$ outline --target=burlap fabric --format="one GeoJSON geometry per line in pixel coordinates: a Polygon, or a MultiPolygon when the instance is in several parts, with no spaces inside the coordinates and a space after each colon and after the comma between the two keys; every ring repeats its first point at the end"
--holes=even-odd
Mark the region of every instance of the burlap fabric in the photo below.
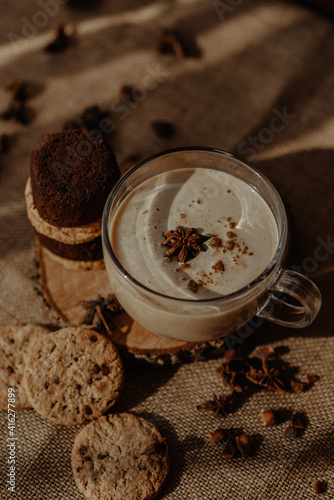
{"type": "MultiPolygon", "coordinates": [[[[170,444],[171,472],[169,482],[160,497],[166,499],[307,500],[315,497],[311,487],[318,479],[328,484],[324,499],[334,499],[333,463],[334,455],[333,428],[334,406],[333,274],[333,198],[333,96],[334,25],[329,19],[289,2],[261,0],[214,2],[183,0],[102,2],[93,10],[73,10],[50,2],[46,23],[41,1],[11,2],[4,0],[0,22],[0,100],[2,109],[7,106],[9,96],[2,86],[15,76],[31,81],[32,95],[28,101],[32,120],[29,126],[1,121],[1,130],[11,135],[11,150],[0,157],[1,323],[22,322],[56,323],[51,314],[36,292],[33,233],[25,213],[24,188],[28,173],[30,153],[47,132],[59,131],[65,121],[79,115],[85,107],[96,104],[108,110],[114,102],[114,133],[106,134],[120,161],[135,153],[157,152],[170,147],[185,145],[212,146],[233,151],[250,160],[275,183],[287,206],[292,228],[292,252],[290,262],[311,275],[323,293],[323,305],[320,315],[311,327],[299,331],[266,324],[243,343],[248,349],[268,342],[288,348],[284,358],[300,370],[301,380],[308,372],[319,375],[320,379],[311,390],[300,395],[259,393],[247,400],[234,414],[219,418],[196,411],[197,404],[220,392],[221,383],[214,371],[220,361],[199,362],[175,367],[127,367],[127,384],[116,409],[146,416],[155,422],[170,444]],[[208,441],[207,432],[218,427],[239,428],[255,437],[256,445],[252,456],[247,459],[225,460],[220,449],[208,441]],[[310,422],[303,437],[296,440],[283,439],[284,424],[267,430],[259,418],[260,411],[267,408],[304,411],[310,422]],[[176,59],[158,55],[154,49],[161,27],[177,27],[192,46],[191,57],[176,59]],[[75,40],[66,52],[54,55],[41,51],[55,25],[61,21],[70,21],[76,28],[75,40]],[[139,87],[137,105],[120,109],[117,97],[122,83],[139,87]],[[171,139],[157,138],[149,122],[166,118],[177,126],[177,134],[171,139]],[[10,33],[31,38],[17,43],[10,33]]],[[[17,447],[16,494],[7,492],[7,413],[1,410],[1,499],[81,499],[71,474],[70,451],[78,429],[56,426],[42,419],[32,409],[17,413],[16,425],[17,447]]]]}

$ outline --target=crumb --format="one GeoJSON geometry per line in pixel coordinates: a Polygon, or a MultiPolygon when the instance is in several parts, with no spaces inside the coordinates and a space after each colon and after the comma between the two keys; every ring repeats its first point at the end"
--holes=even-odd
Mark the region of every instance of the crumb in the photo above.
{"type": "Polygon", "coordinates": [[[231,231],[228,231],[226,234],[226,236],[230,239],[236,238],[237,236],[236,234],[231,231]]]}
{"type": "Polygon", "coordinates": [[[199,204],[201,203],[201,200],[197,199],[196,203],[197,201],[197,204],[199,204]]]}
{"type": "Polygon", "coordinates": [[[230,229],[232,229],[236,228],[236,225],[238,225],[234,222],[230,222],[229,225],[230,229]]]}
{"type": "Polygon", "coordinates": [[[228,188],[227,193],[231,193],[231,190],[229,189],[228,188]]]}

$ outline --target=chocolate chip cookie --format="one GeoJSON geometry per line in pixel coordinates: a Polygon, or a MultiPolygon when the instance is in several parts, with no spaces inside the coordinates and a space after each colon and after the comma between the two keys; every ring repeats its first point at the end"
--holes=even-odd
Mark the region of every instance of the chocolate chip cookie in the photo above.
{"type": "Polygon", "coordinates": [[[127,499],[146,500],[154,498],[160,491],[167,477],[169,469],[168,451],[166,442],[154,425],[143,418],[127,413],[104,416],[84,427],[77,436],[73,447],[71,460],[74,479],[80,491],[88,498],[92,500],[123,500],[127,499]]]}
{"type": "Polygon", "coordinates": [[[27,394],[33,408],[42,416],[49,419],[58,424],[69,425],[74,425],[98,418],[114,404],[120,393],[123,382],[123,369],[121,359],[115,346],[104,336],[92,330],[72,327],[62,329],[38,341],[30,351],[26,363],[24,374],[24,381],[27,394]]]}
{"type": "Polygon", "coordinates": [[[17,410],[31,407],[31,406],[23,386],[22,381],[25,359],[29,350],[38,339],[45,336],[49,331],[48,329],[39,325],[29,324],[25,325],[19,323],[15,324],[5,325],[0,327],[0,408],[7,409],[8,399],[8,389],[11,388],[15,390],[15,409],[17,410]]]}

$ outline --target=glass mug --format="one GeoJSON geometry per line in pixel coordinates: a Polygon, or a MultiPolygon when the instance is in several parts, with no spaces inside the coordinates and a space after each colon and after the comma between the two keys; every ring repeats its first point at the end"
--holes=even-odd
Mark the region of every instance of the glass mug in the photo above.
{"type": "Polygon", "coordinates": [[[294,328],[301,328],[310,324],[316,317],[321,306],[321,295],[315,284],[304,276],[294,271],[283,269],[281,265],[287,239],[287,222],[286,213],[280,196],[268,179],[249,164],[224,151],[208,148],[190,147],[169,150],[151,157],[132,167],[117,183],[112,190],[105,204],[102,221],[102,234],[103,250],[106,268],[113,291],[126,312],[135,320],[149,330],[159,335],[182,341],[206,341],[221,337],[238,329],[256,315],[278,324],[294,328]],[[127,195],[143,182],[156,175],[180,168],[184,169],[205,168],[226,172],[244,181],[260,194],[270,208],[276,222],[278,233],[278,244],[272,260],[262,274],[241,289],[228,295],[205,299],[187,299],[171,297],[150,289],[136,280],[122,267],[113,250],[110,237],[113,220],[118,208],[127,195]],[[284,295],[290,295],[299,302],[298,306],[289,303],[284,295]],[[285,294],[279,297],[272,292],[280,292],[285,294]]]}

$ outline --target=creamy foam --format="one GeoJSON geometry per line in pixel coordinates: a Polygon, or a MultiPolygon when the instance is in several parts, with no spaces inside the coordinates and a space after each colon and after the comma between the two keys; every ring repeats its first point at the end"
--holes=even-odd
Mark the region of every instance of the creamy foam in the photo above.
{"type": "Polygon", "coordinates": [[[202,168],[172,170],[153,177],[133,190],[120,205],[112,223],[111,234],[111,242],[114,252],[121,264],[131,276],[150,289],[176,298],[195,299],[211,298],[232,293],[247,285],[262,273],[270,262],[278,245],[278,235],[276,223],[270,209],[262,197],[250,186],[240,179],[224,172],[202,168]],[[182,266],[175,256],[170,260],[163,257],[168,247],[160,245],[164,240],[162,233],[177,227],[192,227],[202,234],[212,236],[204,245],[206,249],[182,266]]]}

